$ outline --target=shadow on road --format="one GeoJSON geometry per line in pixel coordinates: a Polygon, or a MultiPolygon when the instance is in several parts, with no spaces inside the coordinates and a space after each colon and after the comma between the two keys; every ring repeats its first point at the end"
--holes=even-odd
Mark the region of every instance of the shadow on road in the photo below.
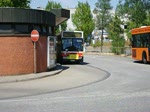
{"type": "Polygon", "coordinates": [[[61,65],[88,65],[90,63],[84,62],[77,63],[73,62],[68,62],[61,65]]]}
{"type": "MultiPolygon", "coordinates": [[[[141,64],[145,64],[141,61],[134,61],[134,63],[141,64]]],[[[144,65],[150,65],[150,62],[146,62],[148,63],[144,65]]]]}
{"type": "Polygon", "coordinates": [[[88,65],[90,63],[85,62],[82,62],[81,65],[88,65]]]}

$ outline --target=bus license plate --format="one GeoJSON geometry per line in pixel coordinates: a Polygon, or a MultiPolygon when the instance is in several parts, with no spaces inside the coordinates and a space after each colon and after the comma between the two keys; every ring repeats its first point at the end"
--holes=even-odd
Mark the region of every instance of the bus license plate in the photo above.
{"type": "Polygon", "coordinates": [[[78,59],[79,57],[79,56],[74,54],[70,54],[69,57],[69,59],[78,59]]]}

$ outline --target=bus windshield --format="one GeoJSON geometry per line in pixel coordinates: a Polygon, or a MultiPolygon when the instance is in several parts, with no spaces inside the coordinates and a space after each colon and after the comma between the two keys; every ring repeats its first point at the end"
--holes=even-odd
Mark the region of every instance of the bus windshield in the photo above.
{"type": "Polygon", "coordinates": [[[62,50],[64,51],[68,50],[66,51],[83,51],[83,39],[81,38],[63,38],[62,41],[62,50]]]}

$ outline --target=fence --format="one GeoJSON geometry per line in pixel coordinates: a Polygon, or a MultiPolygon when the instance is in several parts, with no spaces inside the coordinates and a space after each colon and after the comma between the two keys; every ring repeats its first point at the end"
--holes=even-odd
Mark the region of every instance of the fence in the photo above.
{"type": "Polygon", "coordinates": [[[101,51],[101,47],[95,47],[95,48],[91,46],[87,46],[89,47],[86,47],[86,51],[85,49],[86,53],[97,53],[110,54],[114,54],[118,55],[116,54],[121,55],[130,56],[132,54],[131,49],[131,47],[130,46],[122,47],[115,47],[117,48],[110,46],[102,46],[102,53],[101,51]]]}

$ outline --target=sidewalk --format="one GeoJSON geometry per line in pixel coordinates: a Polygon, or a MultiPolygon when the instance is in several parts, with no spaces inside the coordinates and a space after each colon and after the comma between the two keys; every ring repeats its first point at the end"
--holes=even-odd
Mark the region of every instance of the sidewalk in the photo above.
{"type": "Polygon", "coordinates": [[[63,70],[63,67],[61,65],[57,65],[54,70],[51,70],[47,72],[45,72],[34,74],[35,73],[23,75],[11,76],[0,76],[0,83],[5,83],[16,82],[25,81],[38,79],[51,76],[55,75],[59,73],[63,70]]]}

